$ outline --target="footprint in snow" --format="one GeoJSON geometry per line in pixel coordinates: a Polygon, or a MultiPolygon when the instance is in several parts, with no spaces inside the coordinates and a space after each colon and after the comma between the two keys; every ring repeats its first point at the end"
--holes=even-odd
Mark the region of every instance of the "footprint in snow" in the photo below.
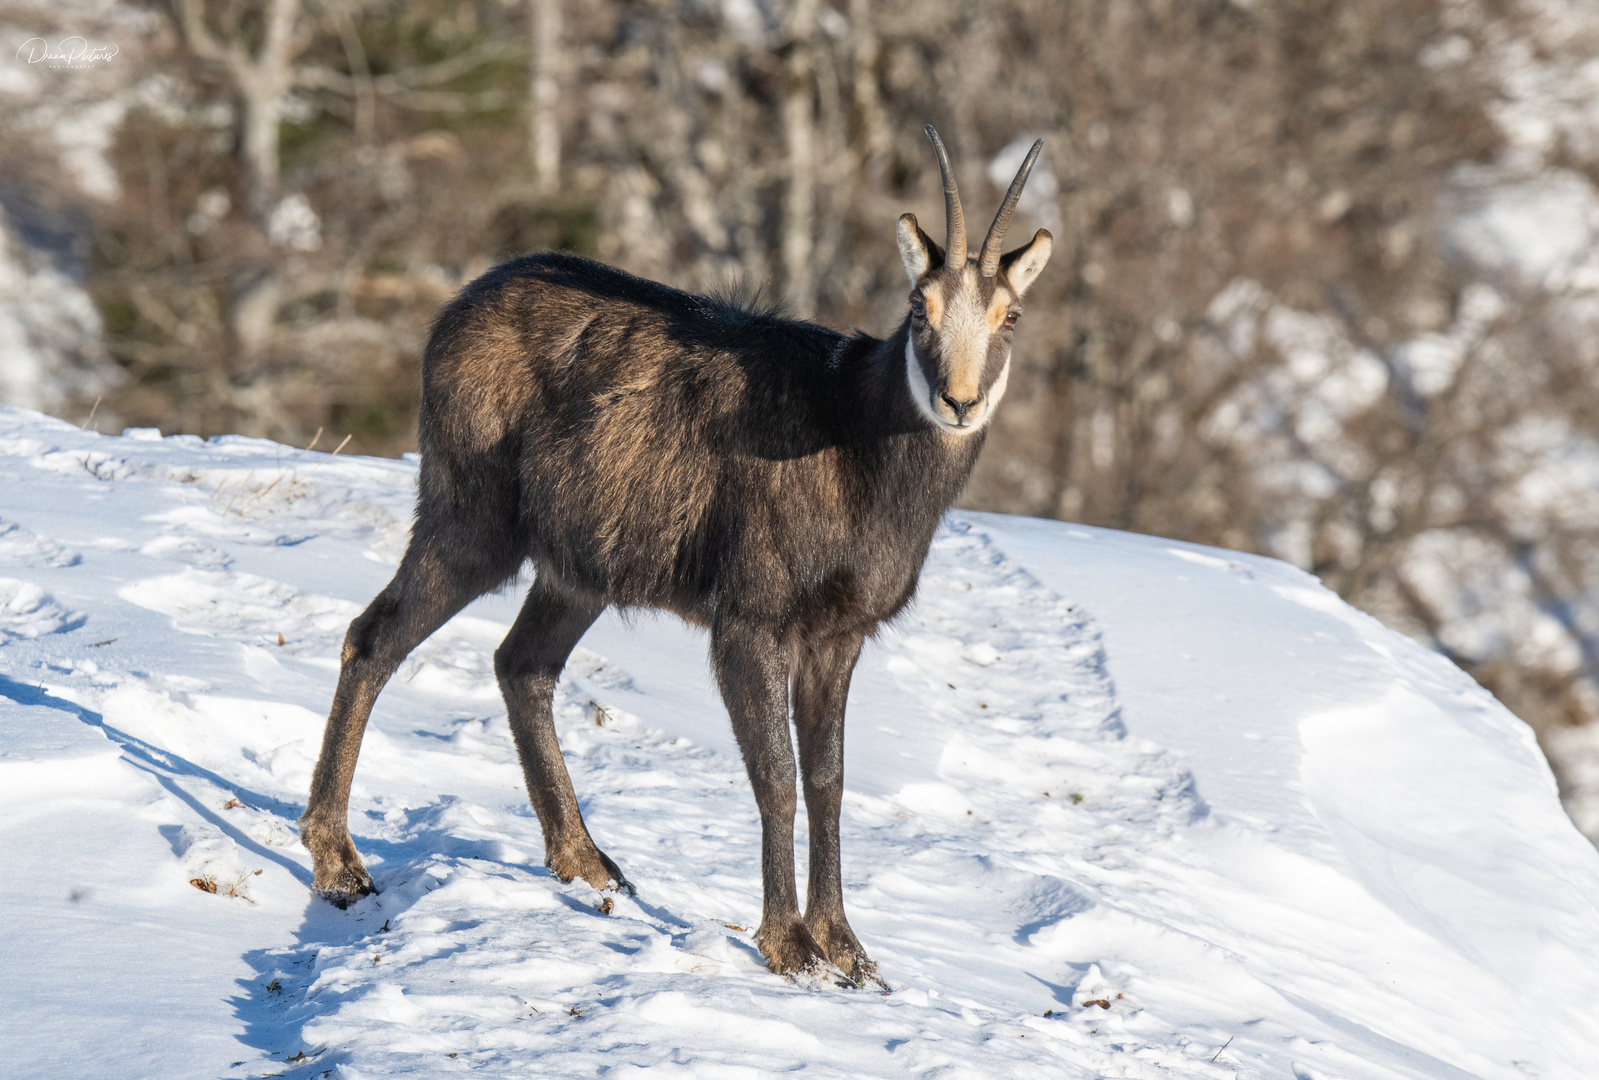
{"type": "Polygon", "coordinates": [[[0,519],[0,563],[33,567],[65,567],[77,565],[82,561],[79,554],[63,547],[51,539],[34,533],[13,522],[0,519]]]}
{"type": "Polygon", "coordinates": [[[563,676],[568,679],[581,679],[588,685],[604,690],[635,690],[634,680],[627,672],[605,657],[579,646],[572,651],[563,670],[563,676]]]}
{"type": "Polygon", "coordinates": [[[180,862],[180,872],[189,884],[202,892],[228,897],[251,900],[250,888],[258,868],[247,865],[236,843],[225,835],[218,827],[208,824],[186,824],[175,830],[169,826],[162,829],[180,862]]]}
{"type": "Polygon", "coordinates": [[[179,574],[143,580],[123,587],[118,594],[130,603],[172,617],[177,628],[188,633],[227,638],[282,649],[292,655],[304,654],[335,656],[348,625],[360,609],[355,603],[313,594],[305,594],[284,583],[244,573],[190,568],[179,574]]]}
{"type": "Polygon", "coordinates": [[[87,621],[86,614],[66,610],[47,592],[35,583],[9,578],[0,578],[0,644],[15,638],[37,638],[44,635],[75,630],[87,621]]]}
{"type": "MultiPolygon", "coordinates": [[[[1073,840],[1060,850],[1091,848],[1126,820],[1149,822],[1164,832],[1203,813],[1190,773],[1168,755],[1138,740],[1128,739],[1097,626],[1087,613],[1046,587],[1007,557],[982,531],[956,518],[934,538],[915,605],[893,634],[885,635],[886,667],[930,720],[923,734],[945,743],[938,765],[939,783],[907,786],[897,801],[915,814],[936,805],[958,829],[959,821],[1026,828],[1042,804],[1071,807],[1073,840]]],[[[1048,849],[1056,846],[1045,836],[1032,837],[1048,849]]]]}
{"type": "Polygon", "coordinates": [[[148,557],[173,560],[204,570],[226,570],[233,562],[232,558],[220,548],[191,537],[183,537],[172,535],[164,535],[151,540],[139,549],[139,553],[148,557]]]}

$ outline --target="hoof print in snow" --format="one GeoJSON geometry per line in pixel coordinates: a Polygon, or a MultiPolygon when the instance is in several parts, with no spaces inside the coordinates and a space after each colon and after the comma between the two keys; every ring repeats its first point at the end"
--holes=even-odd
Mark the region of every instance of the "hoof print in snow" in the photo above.
{"type": "Polygon", "coordinates": [[[0,645],[14,638],[31,639],[50,634],[62,633],[77,629],[87,622],[85,613],[66,610],[43,588],[32,582],[0,577],[0,645]]]}
{"type": "Polygon", "coordinates": [[[245,884],[261,871],[247,868],[236,844],[216,827],[208,824],[188,824],[179,829],[173,841],[174,853],[182,860],[184,877],[188,884],[206,893],[254,902],[245,884]]]}
{"type": "Polygon", "coordinates": [[[15,523],[0,519],[0,561],[15,565],[63,568],[79,565],[82,560],[80,555],[64,548],[49,538],[36,534],[15,523]]]}

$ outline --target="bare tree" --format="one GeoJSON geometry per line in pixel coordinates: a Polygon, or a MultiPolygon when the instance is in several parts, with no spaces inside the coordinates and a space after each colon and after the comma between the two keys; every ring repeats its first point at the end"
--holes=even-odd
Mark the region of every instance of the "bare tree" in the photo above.
{"type": "Polygon", "coordinates": [[[240,0],[225,0],[210,10],[205,0],[177,0],[179,22],[187,47],[196,56],[223,69],[243,106],[241,156],[246,168],[246,208],[258,225],[264,226],[275,205],[280,187],[279,130],[284,100],[295,84],[293,62],[310,43],[312,31],[299,0],[266,0],[260,7],[240,0]],[[253,50],[248,42],[259,40],[253,50]]]}

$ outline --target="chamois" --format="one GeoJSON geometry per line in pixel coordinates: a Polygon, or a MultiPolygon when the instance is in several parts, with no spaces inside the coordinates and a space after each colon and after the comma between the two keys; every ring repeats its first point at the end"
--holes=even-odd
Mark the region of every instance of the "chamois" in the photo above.
{"type": "Polygon", "coordinates": [[[857,983],[881,980],[844,916],[838,843],[846,694],[863,641],[910,602],[937,525],[968,479],[1005,386],[1022,296],[1049,259],[1053,238],[1041,229],[1025,247],[1001,254],[1006,229],[1043,141],[1035,143],[1011,185],[978,254],[969,256],[957,185],[942,141],[928,125],[946,196],[947,242],[942,250],[907,212],[897,222],[898,247],[911,284],[908,315],[888,339],[843,334],[726,300],[690,295],[567,253],[515,257],[469,284],[437,317],[423,360],[418,506],[408,548],[393,579],[351,625],[300,835],[314,857],[314,891],[340,907],[375,889],[348,832],[348,796],[365,726],[376,697],[404,657],[471,600],[508,583],[529,560],[536,571],[523,607],[494,659],[508,720],[545,842],[545,863],[559,879],[633,891],[620,869],[590,839],[562,756],[552,718],[552,690],[573,647],[606,607],[664,609],[710,631],[711,663],[742,753],[762,821],[763,912],[755,941],[773,972],[794,973],[830,962],[857,983]],[[788,725],[792,709],[811,835],[806,912],[797,906],[793,851],[796,769],[788,725]]]}

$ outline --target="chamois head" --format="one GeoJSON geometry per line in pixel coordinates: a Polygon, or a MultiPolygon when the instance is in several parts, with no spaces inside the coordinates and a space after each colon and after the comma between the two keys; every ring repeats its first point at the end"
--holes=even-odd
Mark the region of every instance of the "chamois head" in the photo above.
{"type": "Polygon", "coordinates": [[[1052,235],[1041,228],[1025,247],[1001,254],[1009,222],[1029,173],[1042,149],[1042,139],[1035,142],[1012,182],[978,255],[968,256],[964,218],[953,173],[943,143],[930,124],[924,128],[933,145],[941,171],[946,204],[947,244],[942,251],[907,212],[898,220],[897,241],[911,285],[911,325],[906,347],[907,376],[911,393],[921,412],[941,430],[955,436],[968,436],[984,429],[1007,386],[1013,327],[1021,313],[1021,297],[1045,265],[1052,250],[1052,235]]]}

